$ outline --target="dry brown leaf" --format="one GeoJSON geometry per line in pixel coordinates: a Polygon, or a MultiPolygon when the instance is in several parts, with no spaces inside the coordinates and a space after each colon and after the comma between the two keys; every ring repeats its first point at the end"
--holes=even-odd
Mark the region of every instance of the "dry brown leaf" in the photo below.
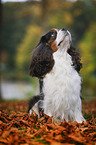
{"type": "Polygon", "coordinates": [[[32,145],[45,145],[43,143],[39,142],[32,142],[32,145]]]}
{"type": "Polygon", "coordinates": [[[9,134],[11,132],[7,131],[4,131],[2,135],[3,138],[6,138],[9,134]]]}
{"type": "Polygon", "coordinates": [[[52,141],[50,145],[74,145],[76,144],[65,143],[61,143],[56,141],[52,141]]]}
{"type": "Polygon", "coordinates": [[[38,135],[42,135],[43,134],[45,130],[45,126],[43,126],[43,127],[35,132],[31,137],[38,136],[38,135]]]}
{"type": "Polygon", "coordinates": [[[53,141],[49,144],[52,145],[63,145],[65,144],[55,141],[53,141]]]}
{"type": "Polygon", "coordinates": [[[81,143],[85,143],[87,141],[79,134],[72,134],[68,135],[69,138],[75,142],[81,143]]]}
{"type": "Polygon", "coordinates": [[[61,134],[57,135],[53,138],[59,142],[66,140],[61,136],[61,134]]]}
{"type": "Polygon", "coordinates": [[[56,128],[55,124],[51,123],[52,124],[46,124],[48,129],[56,129],[56,128]]]}
{"type": "Polygon", "coordinates": [[[83,128],[85,127],[79,129],[82,131],[83,133],[83,131],[87,131],[88,129],[88,127],[83,128]]]}
{"type": "Polygon", "coordinates": [[[0,120],[0,125],[4,122],[0,120]]]}
{"type": "Polygon", "coordinates": [[[20,123],[26,126],[29,126],[28,122],[24,120],[20,120],[20,123]]]}
{"type": "Polygon", "coordinates": [[[19,132],[18,128],[16,128],[12,127],[10,130],[10,132],[19,132]]]}
{"type": "Polygon", "coordinates": [[[7,144],[8,142],[6,139],[0,138],[0,143],[4,143],[7,144]]]}
{"type": "Polygon", "coordinates": [[[22,143],[24,144],[19,144],[22,145],[30,145],[27,143],[22,143]]]}
{"type": "MultiPolygon", "coordinates": [[[[0,105],[0,130],[0,145],[5,144],[10,144],[19,145],[17,144],[24,145],[39,145],[39,144],[43,145],[43,141],[50,143],[52,145],[71,145],[72,142],[76,144],[93,145],[91,144],[95,145],[96,141],[96,129],[95,131],[96,123],[96,118],[95,120],[93,116],[89,121],[81,123],[74,122],[74,123],[65,121],[59,124],[52,122],[52,118],[42,113],[42,116],[39,120],[38,117],[36,114],[32,114],[31,116],[27,113],[25,113],[28,107],[26,102],[13,102],[13,103],[9,101],[10,102],[2,102],[0,105]],[[7,108],[4,111],[3,107],[7,108]],[[13,111],[11,111],[7,109],[11,109],[13,111]]],[[[94,102],[92,102],[92,106],[94,106],[95,108],[96,105],[93,105],[94,102]]]]}

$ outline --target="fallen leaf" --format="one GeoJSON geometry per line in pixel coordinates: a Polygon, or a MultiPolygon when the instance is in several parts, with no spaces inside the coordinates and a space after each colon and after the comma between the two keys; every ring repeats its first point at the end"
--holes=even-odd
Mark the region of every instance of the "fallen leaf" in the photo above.
{"type": "Polygon", "coordinates": [[[11,132],[7,131],[4,131],[2,135],[3,138],[6,138],[9,134],[11,132]]]}
{"type": "MultiPolygon", "coordinates": [[[[42,117],[40,118],[35,114],[33,114],[29,115],[26,111],[28,107],[28,103],[25,101],[18,101],[20,102],[15,101],[11,102],[13,101],[3,102],[4,101],[0,102],[0,145],[8,144],[8,145],[12,144],[16,145],[20,144],[21,145],[45,145],[43,144],[49,145],[47,144],[56,145],[71,145],[72,143],[77,144],[91,145],[95,145],[96,141],[96,119],[93,115],[95,114],[91,114],[91,118],[89,118],[88,117],[87,122],[80,123],[74,122],[73,124],[70,120],[69,122],[64,121],[61,123],[57,124],[57,123],[52,121],[52,117],[50,117],[42,113],[42,117]]],[[[95,109],[96,104],[93,102],[89,102],[89,103],[93,108],[93,113],[96,112],[95,109]]],[[[87,110],[85,109],[82,111],[88,111],[88,108],[91,113],[91,107],[90,110],[87,106],[87,110]]],[[[88,106],[88,102],[84,104],[88,106]]]]}
{"type": "Polygon", "coordinates": [[[68,135],[69,138],[75,142],[82,143],[86,142],[86,140],[79,134],[72,134],[68,135]]]}
{"type": "Polygon", "coordinates": [[[0,139],[0,143],[5,143],[5,144],[9,142],[5,139],[1,138],[0,139]]]}

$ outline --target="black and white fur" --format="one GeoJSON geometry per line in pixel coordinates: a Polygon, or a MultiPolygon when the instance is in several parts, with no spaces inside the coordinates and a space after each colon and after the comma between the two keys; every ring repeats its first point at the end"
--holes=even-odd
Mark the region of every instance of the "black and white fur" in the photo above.
{"type": "Polygon", "coordinates": [[[72,122],[76,121],[80,123],[84,121],[86,121],[85,120],[82,115],[81,108],[81,100],[80,96],[81,86],[81,78],[78,72],[79,72],[82,66],[80,62],[80,58],[79,54],[76,49],[71,46],[71,41],[72,41],[70,32],[67,30],[63,28],[64,29],[56,30],[58,29],[53,29],[43,36],[42,36],[40,41],[36,48],[34,50],[30,67],[30,75],[33,76],[38,77],[39,79],[41,89],[40,91],[40,95],[33,97],[30,102],[28,112],[29,110],[30,114],[33,109],[39,116],[40,111],[44,110],[44,113],[50,116],[53,116],[53,120],[57,122],[61,122],[65,120],[67,121],[71,120],[72,122]]]}

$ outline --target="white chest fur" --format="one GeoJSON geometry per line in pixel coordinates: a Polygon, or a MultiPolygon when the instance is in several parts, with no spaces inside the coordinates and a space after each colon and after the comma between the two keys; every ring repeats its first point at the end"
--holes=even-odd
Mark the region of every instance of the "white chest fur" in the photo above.
{"type": "Polygon", "coordinates": [[[75,69],[73,68],[72,63],[71,56],[66,52],[63,53],[58,50],[58,51],[54,53],[54,56],[55,64],[51,72],[49,74],[48,73],[44,79],[44,87],[43,91],[45,96],[44,101],[44,113],[49,114],[47,115],[53,116],[54,119],[58,119],[59,121],[60,122],[64,120],[64,119],[67,121],[71,120],[72,121],[82,122],[84,119],[81,112],[81,101],[80,97],[81,83],[81,78],[75,69]]]}

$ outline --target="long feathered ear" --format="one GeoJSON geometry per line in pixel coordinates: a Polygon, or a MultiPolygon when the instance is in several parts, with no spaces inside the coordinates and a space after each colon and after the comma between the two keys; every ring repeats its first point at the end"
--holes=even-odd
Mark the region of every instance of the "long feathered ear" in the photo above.
{"type": "Polygon", "coordinates": [[[68,54],[72,56],[73,65],[77,72],[79,72],[82,67],[82,63],[80,62],[81,60],[79,52],[72,46],[71,45],[70,50],[69,48],[67,52],[70,53],[68,54]]]}
{"type": "Polygon", "coordinates": [[[35,49],[34,49],[31,62],[30,67],[30,75],[34,77],[34,76],[40,78],[42,77],[51,71],[54,65],[53,52],[50,46],[49,46],[44,43],[44,45],[41,41],[41,43],[39,43],[35,49]]]}

